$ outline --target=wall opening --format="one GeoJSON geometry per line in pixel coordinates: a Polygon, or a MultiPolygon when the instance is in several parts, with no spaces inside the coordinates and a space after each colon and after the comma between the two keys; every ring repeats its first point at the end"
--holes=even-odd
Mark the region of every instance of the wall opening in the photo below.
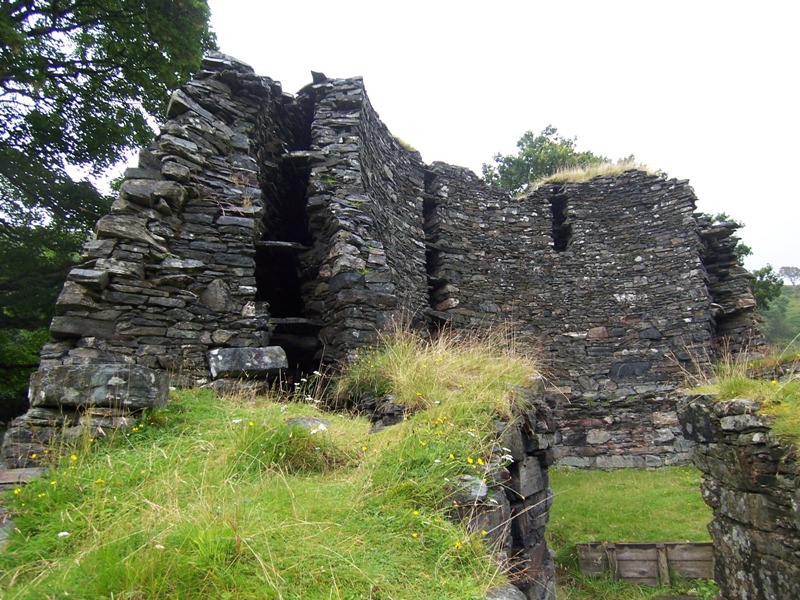
{"type": "Polygon", "coordinates": [[[572,226],[567,219],[567,206],[568,196],[557,193],[549,199],[552,217],[552,229],[553,247],[556,252],[563,252],[567,250],[572,237],[572,226]]]}
{"type": "Polygon", "coordinates": [[[313,241],[307,214],[307,190],[311,167],[306,149],[310,143],[309,106],[300,106],[284,115],[288,128],[283,133],[287,141],[284,145],[267,141],[261,154],[260,179],[267,209],[263,222],[263,234],[261,240],[255,242],[256,256],[256,300],[269,303],[270,344],[281,346],[286,352],[290,368],[302,372],[308,372],[318,368],[321,348],[318,336],[321,324],[307,318],[304,290],[305,279],[302,256],[309,251],[313,241]]]}
{"type": "Polygon", "coordinates": [[[448,282],[442,275],[439,268],[441,262],[440,251],[437,245],[439,234],[439,225],[436,210],[436,202],[433,188],[437,177],[435,173],[425,170],[424,175],[424,186],[425,194],[423,200],[423,226],[425,237],[425,264],[428,293],[428,302],[431,309],[429,316],[431,320],[431,324],[434,328],[442,325],[448,320],[441,311],[446,307],[448,298],[448,282]]]}

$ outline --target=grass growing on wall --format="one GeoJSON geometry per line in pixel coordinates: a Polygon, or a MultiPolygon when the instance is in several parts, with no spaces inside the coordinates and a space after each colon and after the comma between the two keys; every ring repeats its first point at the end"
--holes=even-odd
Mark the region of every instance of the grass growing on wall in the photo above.
{"type": "MultiPolygon", "coordinates": [[[[202,391],[175,394],[168,408],[147,423],[111,441],[91,442],[61,458],[45,478],[6,495],[18,530],[0,556],[0,586],[4,598],[74,597],[79,598],[383,598],[426,597],[432,588],[441,590],[441,598],[478,598],[494,580],[502,580],[480,535],[450,523],[430,489],[444,487],[443,469],[427,478],[422,469],[408,469],[409,464],[432,464],[439,459],[452,474],[469,468],[461,455],[451,462],[440,446],[421,446],[418,440],[433,440],[424,412],[408,422],[416,436],[404,447],[398,434],[368,436],[368,422],[326,414],[327,428],[306,430],[285,425],[287,417],[322,416],[316,408],[301,404],[280,404],[264,399],[221,401],[202,391]]],[[[446,437],[470,436],[454,430],[446,437]]]]}
{"type": "Polygon", "coordinates": [[[651,175],[656,175],[660,173],[651,170],[647,166],[627,161],[622,161],[615,163],[611,162],[590,164],[583,167],[575,167],[560,170],[548,176],[536,181],[531,185],[531,189],[535,189],[540,186],[549,183],[582,183],[599,176],[619,175],[627,171],[635,170],[642,171],[651,175]]]}
{"type": "Polygon", "coordinates": [[[762,403],[760,413],[773,415],[772,433],[785,441],[797,443],[800,438],[800,355],[790,349],[773,356],[753,361],[728,357],[715,365],[714,376],[693,389],[696,393],[712,394],[720,400],[728,400],[736,398],[744,398],[762,403]],[[785,374],[778,379],[754,376],[778,367],[785,374]]]}
{"type": "MultiPolygon", "coordinates": [[[[221,401],[207,391],[174,392],[167,408],[151,412],[138,426],[100,441],[87,440],[50,457],[51,469],[44,478],[5,494],[3,501],[13,514],[16,528],[0,556],[0,598],[269,598],[476,599],[503,580],[485,536],[448,521],[448,494],[461,474],[483,475],[494,437],[494,417],[507,417],[536,372],[536,362],[518,353],[502,332],[483,337],[449,334],[431,341],[402,332],[381,348],[360,353],[352,367],[330,389],[340,403],[371,393],[389,393],[408,409],[405,422],[370,435],[368,421],[319,411],[321,387],[315,375],[287,397],[231,397],[221,401]],[[300,428],[286,422],[295,417],[322,417],[329,425],[300,428]]],[[[651,598],[655,592],[618,582],[582,579],[574,571],[574,543],[595,540],[628,541],[703,539],[709,512],[699,500],[697,473],[689,468],[640,472],[553,471],[550,478],[555,495],[549,528],[562,576],[558,600],[651,598]]],[[[692,589],[675,585],[671,594],[692,589]]]]}

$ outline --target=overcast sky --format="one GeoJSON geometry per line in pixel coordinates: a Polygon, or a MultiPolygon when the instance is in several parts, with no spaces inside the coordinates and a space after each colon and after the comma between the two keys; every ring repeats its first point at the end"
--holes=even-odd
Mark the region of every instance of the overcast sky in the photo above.
{"type": "Polygon", "coordinates": [[[209,0],[220,50],[251,64],[257,73],[279,80],[290,94],[310,82],[310,69],[332,77],[363,76],[372,104],[393,133],[418,149],[427,163],[438,160],[479,170],[496,152],[513,153],[517,139],[528,129],[537,133],[551,123],[566,137],[578,136],[577,148],[614,158],[635,154],[637,160],[680,179],[689,179],[704,213],[726,212],[747,225],[739,234],[755,251],[746,264],[752,269],[771,263],[776,270],[783,265],[800,266],[800,195],[795,181],[800,163],[800,94],[798,90],[800,3],[793,1],[620,1],[417,1],[389,2],[352,0],[258,2],[243,0],[209,0]]]}

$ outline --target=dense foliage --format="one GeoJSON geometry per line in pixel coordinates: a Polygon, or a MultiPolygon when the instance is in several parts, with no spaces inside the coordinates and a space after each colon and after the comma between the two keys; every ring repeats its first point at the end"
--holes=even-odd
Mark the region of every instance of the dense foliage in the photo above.
{"type": "Polygon", "coordinates": [[[783,285],[783,279],[775,272],[769,263],[766,266],[751,272],[754,278],[751,282],[751,289],[756,300],[759,310],[763,312],[769,308],[773,300],[780,296],[783,285]]]}
{"type": "MultiPolygon", "coordinates": [[[[576,138],[566,138],[560,135],[556,127],[549,125],[537,136],[531,131],[527,131],[516,144],[519,150],[518,154],[506,155],[496,154],[493,158],[495,164],[483,164],[482,170],[484,179],[488,183],[509,191],[520,191],[530,184],[562,169],[587,166],[593,164],[610,162],[606,157],[596,155],[589,151],[580,152],[576,150],[576,138]]],[[[623,160],[633,162],[633,155],[623,160]]]]}
{"type": "MultiPolygon", "coordinates": [[[[0,4],[0,233],[0,328],[13,337],[48,325],[56,295],[85,235],[110,204],[96,188],[75,174],[97,174],[120,159],[129,149],[147,144],[153,133],[148,121],[149,115],[162,113],[170,91],[198,67],[203,51],[214,46],[214,37],[208,28],[209,10],[206,0],[10,0],[0,4]]],[[[0,369],[10,365],[10,357],[1,354],[0,369]]]]}

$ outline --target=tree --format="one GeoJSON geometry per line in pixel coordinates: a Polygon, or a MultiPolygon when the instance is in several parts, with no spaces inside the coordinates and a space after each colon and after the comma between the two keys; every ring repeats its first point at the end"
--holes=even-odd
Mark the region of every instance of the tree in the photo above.
{"type": "Polygon", "coordinates": [[[782,266],[779,270],[777,274],[784,278],[788,279],[791,285],[795,286],[800,278],[800,268],[792,266],[782,266]]]}
{"type": "Polygon", "coordinates": [[[778,274],[774,272],[771,265],[767,263],[766,267],[752,271],[754,278],[751,284],[751,289],[756,300],[760,311],[766,310],[770,305],[771,301],[780,296],[783,284],[783,280],[778,274]]]}
{"type": "MultiPolygon", "coordinates": [[[[577,138],[563,138],[554,126],[548,125],[537,137],[531,131],[527,131],[516,144],[520,151],[516,154],[504,156],[498,153],[493,158],[495,165],[483,164],[482,169],[484,180],[488,183],[509,191],[520,191],[533,182],[565,168],[582,167],[592,164],[610,162],[606,157],[596,155],[589,151],[579,152],[575,149],[577,138]]],[[[635,159],[632,155],[624,161],[635,159]]]]}
{"type": "Polygon", "coordinates": [[[48,325],[54,309],[54,300],[85,236],[100,216],[106,212],[110,201],[88,182],[77,180],[71,173],[97,174],[119,160],[129,149],[146,145],[153,135],[148,116],[163,113],[171,91],[199,66],[203,52],[216,46],[209,28],[209,8],[205,0],[6,0],[0,4],[0,333],[8,343],[0,344],[0,369],[31,369],[11,355],[17,340],[26,340],[27,347],[42,341],[37,332],[48,325]]]}
{"type": "Polygon", "coordinates": [[[85,229],[93,224],[104,203],[100,195],[90,186],[77,183],[65,171],[68,164],[96,173],[119,160],[126,150],[146,144],[153,135],[146,116],[163,111],[170,91],[198,66],[203,51],[214,46],[214,38],[208,27],[209,9],[204,0],[10,0],[0,6],[0,134],[0,204],[4,225],[51,224],[56,227],[85,229]]]}

